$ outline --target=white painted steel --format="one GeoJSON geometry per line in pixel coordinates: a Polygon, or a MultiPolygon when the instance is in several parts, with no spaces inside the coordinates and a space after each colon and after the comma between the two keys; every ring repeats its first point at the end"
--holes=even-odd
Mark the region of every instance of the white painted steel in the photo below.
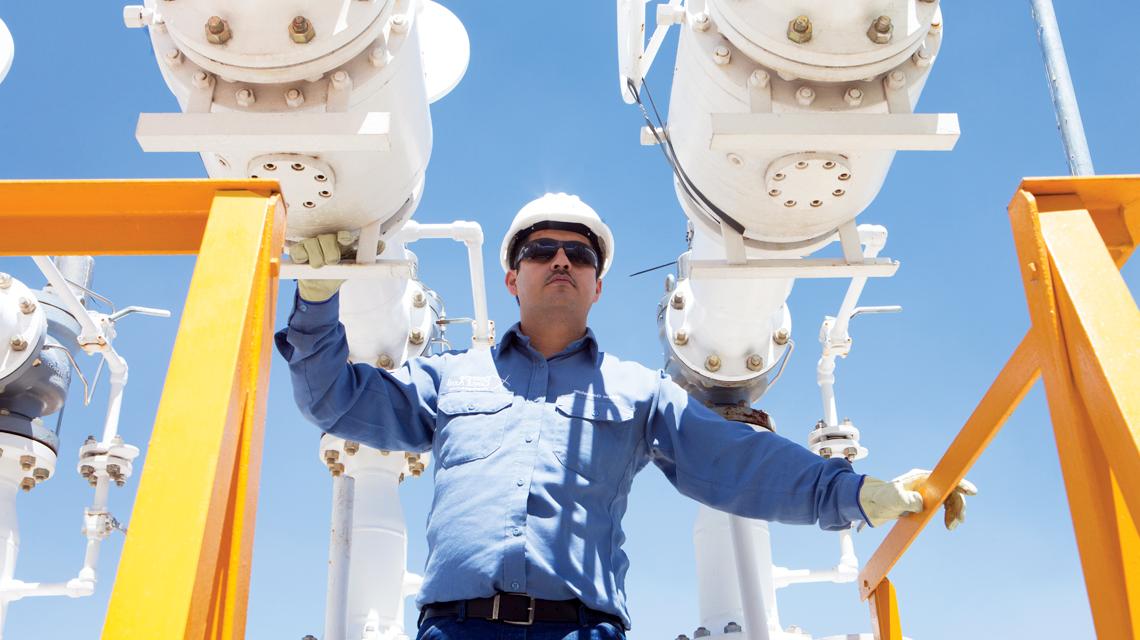
{"type": "Polygon", "coordinates": [[[6,274],[0,274],[0,384],[11,375],[23,369],[32,358],[38,355],[47,330],[46,316],[35,295],[24,283],[6,274]]]}
{"type": "Polygon", "coordinates": [[[287,149],[294,153],[357,152],[385,152],[390,150],[390,114],[377,112],[272,114],[228,112],[230,113],[141,114],[136,129],[136,138],[144,152],[201,152],[261,154],[287,149]]]}
{"type": "Polygon", "coordinates": [[[715,151],[758,151],[801,147],[807,149],[838,148],[848,151],[915,150],[932,151],[948,151],[953,149],[961,135],[957,114],[858,114],[809,112],[805,113],[745,113],[711,114],[711,149],[715,151]]]}
{"type": "Polygon", "coordinates": [[[349,579],[352,550],[352,528],[355,502],[354,497],[355,479],[342,473],[333,477],[332,486],[332,510],[329,543],[329,565],[327,578],[326,613],[323,638],[346,638],[349,579]]]}
{"type": "Polygon", "coordinates": [[[14,41],[7,25],[0,19],[0,82],[3,81],[10,69],[14,59],[14,41]]]}

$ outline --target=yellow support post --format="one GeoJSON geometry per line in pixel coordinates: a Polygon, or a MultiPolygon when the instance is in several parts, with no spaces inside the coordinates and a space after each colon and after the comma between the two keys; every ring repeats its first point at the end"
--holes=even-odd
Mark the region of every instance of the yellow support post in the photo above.
{"type": "Polygon", "coordinates": [[[869,598],[871,611],[873,636],[875,640],[903,640],[895,589],[889,579],[884,578],[879,584],[869,598]]]}
{"type": "Polygon", "coordinates": [[[150,638],[199,640],[244,637],[278,271],[284,232],[284,213],[274,181],[136,180],[131,181],[36,181],[0,182],[0,225],[34,228],[37,234],[0,234],[0,255],[123,255],[197,253],[198,257],[167,378],[103,631],[104,639],[150,638]]]}
{"type": "Polygon", "coordinates": [[[861,595],[871,600],[877,638],[897,632],[894,593],[886,576],[1026,394],[1039,375],[1043,377],[1096,629],[1100,638],[1140,638],[1140,512],[1140,350],[1134,343],[1140,332],[1140,313],[1118,271],[1140,242],[1140,176],[1080,178],[1026,179],[1008,207],[1032,321],[1031,329],[922,488],[926,511],[898,521],[859,575],[861,595]],[[884,612],[891,624],[882,623],[884,612]]]}

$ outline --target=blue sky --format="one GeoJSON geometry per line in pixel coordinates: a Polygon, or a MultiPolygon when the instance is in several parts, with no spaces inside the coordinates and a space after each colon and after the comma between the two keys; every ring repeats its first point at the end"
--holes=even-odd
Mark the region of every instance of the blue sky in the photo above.
{"type": "MultiPolygon", "coordinates": [[[[903,314],[856,319],[854,350],[838,367],[839,412],[855,420],[871,453],[856,469],[882,478],[936,462],[1029,325],[1005,208],[1021,177],[1067,173],[1027,2],[994,3],[946,3],[945,41],[918,110],[960,113],[963,136],[953,153],[900,153],[880,196],[859,221],[887,225],[891,235],[884,254],[903,262],[897,277],[868,285],[864,304],[902,304],[903,314]]],[[[664,272],[631,278],[626,274],[674,259],[683,249],[684,220],[673,194],[670,174],[657,150],[638,146],[639,113],[619,100],[612,3],[447,2],[471,32],[471,69],[455,91],[433,107],[435,145],[419,222],[477,219],[487,234],[490,315],[504,328],[518,317],[493,256],[511,218],[522,204],[547,190],[577,192],[606,218],[616,233],[617,257],[591,321],[604,349],[656,368],[662,362],[654,315],[664,272]]],[[[1044,396],[1038,385],[970,473],[982,493],[970,503],[968,523],[951,534],[931,526],[893,572],[905,634],[918,640],[969,637],[1092,637],[1093,631],[1044,396]]],[[[195,154],[143,154],[132,136],[137,113],[178,110],[160,77],[145,34],[122,27],[120,3],[72,2],[49,17],[34,3],[4,2],[0,10],[16,41],[16,62],[0,89],[0,179],[202,177],[205,172],[195,154]]],[[[274,359],[247,635],[255,639],[299,638],[322,630],[330,481],[317,455],[318,434],[293,407],[284,362],[274,359]]],[[[1059,4],[1058,11],[1096,167],[1101,174],[1134,173],[1137,142],[1134,32],[1140,6],[1123,0],[1059,4]]],[[[625,522],[632,565],[627,584],[636,640],[691,634],[698,622],[691,537],[695,504],[678,495],[655,469],[647,469],[636,482],[625,522]]],[[[176,319],[131,318],[120,324],[117,347],[132,365],[120,431],[145,450],[193,261],[192,257],[110,258],[97,260],[96,288],[117,303],[171,308],[176,319]]],[[[84,435],[100,430],[106,387],[86,409],[74,392],[63,429],[58,477],[19,499],[23,545],[16,578],[57,582],[73,576],[82,562],[81,516],[91,492],[71,469],[84,435]]],[[[801,443],[821,412],[814,378],[819,320],[838,308],[846,282],[802,281],[790,299],[799,349],[778,386],[759,404],[776,418],[780,433],[801,443]]],[[[26,600],[9,607],[8,638],[98,637],[123,539],[106,543],[98,592],[93,598],[26,600]]],[[[819,636],[870,631],[867,611],[852,585],[810,585],[780,591],[781,619],[819,636]]],[[[464,255],[456,243],[431,241],[416,246],[423,280],[443,295],[452,316],[471,314],[464,255]]],[[[830,566],[837,559],[835,537],[809,528],[775,526],[775,561],[791,568],[830,566]]],[[[420,479],[403,486],[411,567],[423,567],[422,531],[431,495],[430,480],[420,479]]],[[[649,79],[659,101],[667,99],[675,33],[649,79]]],[[[28,259],[4,258],[0,267],[37,287],[43,283],[28,259]]],[[[126,521],[137,482],[112,493],[112,511],[126,521]]],[[[866,561],[884,533],[868,529],[856,535],[857,552],[866,561]]],[[[283,324],[294,285],[283,283],[278,319],[283,324]]],[[[1140,276],[1134,263],[1124,273],[1135,296],[1140,276]]],[[[95,359],[81,357],[85,371],[94,371],[95,359]]]]}

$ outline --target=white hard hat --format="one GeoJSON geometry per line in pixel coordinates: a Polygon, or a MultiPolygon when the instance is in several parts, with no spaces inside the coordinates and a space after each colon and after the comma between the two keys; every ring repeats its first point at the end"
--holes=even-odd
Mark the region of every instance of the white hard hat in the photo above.
{"type": "Polygon", "coordinates": [[[563,193],[549,193],[528,203],[518,212],[504,237],[500,253],[501,263],[505,271],[509,271],[516,244],[532,232],[545,229],[560,229],[578,232],[588,237],[598,250],[601,263],[598,278],[603,277],[608,271],[613,259],[614,243],[612,232],[595,211],[576,196],[563,193]]]}

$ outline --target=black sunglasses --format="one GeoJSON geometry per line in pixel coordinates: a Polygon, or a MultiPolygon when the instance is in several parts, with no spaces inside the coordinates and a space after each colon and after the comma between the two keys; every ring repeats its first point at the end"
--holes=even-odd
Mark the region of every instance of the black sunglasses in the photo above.
{"type": "Polygon", "coordinates": [[[515,264],[516,269],[522,260],[533,260],[540,263],[547,263],[557,255],[559,249],[563,249],[567,257],[572,264],[580,266],[587,266],[597,269],[599,262],[597,253],[587,244],[576,241],[563,241],[547,238],[541,238],[527,242],[520,247],[516,255],[515,264]]]}

